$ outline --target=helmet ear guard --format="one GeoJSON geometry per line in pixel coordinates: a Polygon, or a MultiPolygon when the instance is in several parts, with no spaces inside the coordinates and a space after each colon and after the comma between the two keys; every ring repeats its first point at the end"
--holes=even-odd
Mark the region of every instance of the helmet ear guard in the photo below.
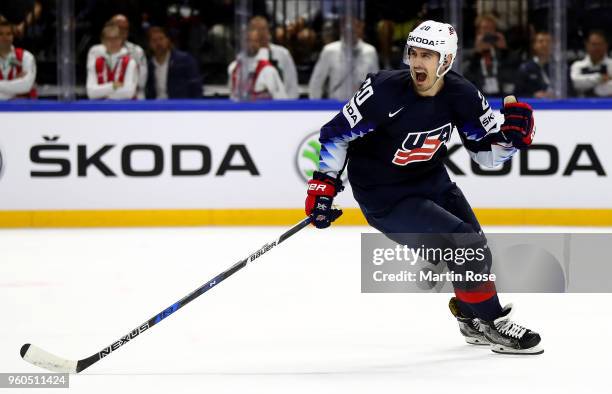
{"type": "Polygon", "coordinates": [[[436,70],[436,76],[440,78],[444,76],[451,69],[455,59],[456,55],[448,54],[445,55],[443,60],[441,53],[440,58],[440,62],[438,67],[436,70]],[[448,67],[440,74],[440,70],[447,65],[448,63],[448,67]],[[453,56],[452,57],[450,63],[448,62],[447,57],[449,55],[453,56]]]}

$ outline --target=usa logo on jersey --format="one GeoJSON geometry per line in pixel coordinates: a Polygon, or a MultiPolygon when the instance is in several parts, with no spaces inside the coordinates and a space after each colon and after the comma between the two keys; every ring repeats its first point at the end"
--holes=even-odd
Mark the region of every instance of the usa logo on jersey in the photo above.
{"type": "Polygon", "coordinates": [[[443,144],[449,141],[452,130],[452,124],[449,123],[436,129],[428,131],[409,133],[403,142],[401,149],[397,150],[392,161],[395,165],[404,166],[410,163],[430,160],[433,156],[443,144]]]}

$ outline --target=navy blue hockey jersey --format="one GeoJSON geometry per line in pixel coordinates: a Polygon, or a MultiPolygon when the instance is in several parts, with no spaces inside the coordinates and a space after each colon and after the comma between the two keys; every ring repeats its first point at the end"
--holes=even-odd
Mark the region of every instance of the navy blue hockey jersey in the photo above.
{"type": "Polygon", "coordinates": [[[320,156],[320,171],[333,176],[343,169],[347,158],[349,179],[352,185],[363,188],[400,183],[438,173],[443,166],[443,159],[446,154],[446,145],[454,129],[458,130],[461,140],[474,161],[486,167],[493,167],[509,159],[517,150],[504,141],[499,134],[499,124],[487,101],[477,88],[460,75],[452,71],[446,74],[443,88],[435,97],[423,97],[414,92],[409,70],[395,70],[369,74],[359,90],[333,119],[322,127],[320,134],[321,151],[320,156]]]}

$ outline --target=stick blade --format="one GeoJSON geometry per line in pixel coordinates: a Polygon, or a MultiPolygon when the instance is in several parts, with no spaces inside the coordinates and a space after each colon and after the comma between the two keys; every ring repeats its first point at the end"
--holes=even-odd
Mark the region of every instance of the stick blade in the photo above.
{"type": "Polygon", "coordinates": [[[77,361],[64,359],[45,351],[38,347],[30,344],[24,344],[20,350],[20,354],[23,359],[31,364],[48,370],[53,372],[64,373],[77,373],[77,361]]]}

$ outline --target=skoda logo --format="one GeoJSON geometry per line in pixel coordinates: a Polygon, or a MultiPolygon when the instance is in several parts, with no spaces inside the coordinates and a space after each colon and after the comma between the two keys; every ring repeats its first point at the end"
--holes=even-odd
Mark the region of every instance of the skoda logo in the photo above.
{"type": "Polygon", "coordinates": [[[319,164],[319,155],[321,147],[318,139],[319,137],[319,132],[317,131],[307,135],[302,141],[298,147],[296,154],[296,168],[301,178],[306,182],[312,178],[313,172],[319,169],[318,162],[319,164]]]}
{"type": "MultiPolygon", "coordinates": [[[[295,162],[297,171],[301,179],[302,179],[306,182],[312,178],[313,172],[319,170],[319,158],[321,147],[319,140],[319,131],[315,131],[307,135],[302,141],[298,147],[295,157],[295,162]]],[[[347,174],[345,170],[341,177],[344,182],[347,178],[347,174]]]]}

